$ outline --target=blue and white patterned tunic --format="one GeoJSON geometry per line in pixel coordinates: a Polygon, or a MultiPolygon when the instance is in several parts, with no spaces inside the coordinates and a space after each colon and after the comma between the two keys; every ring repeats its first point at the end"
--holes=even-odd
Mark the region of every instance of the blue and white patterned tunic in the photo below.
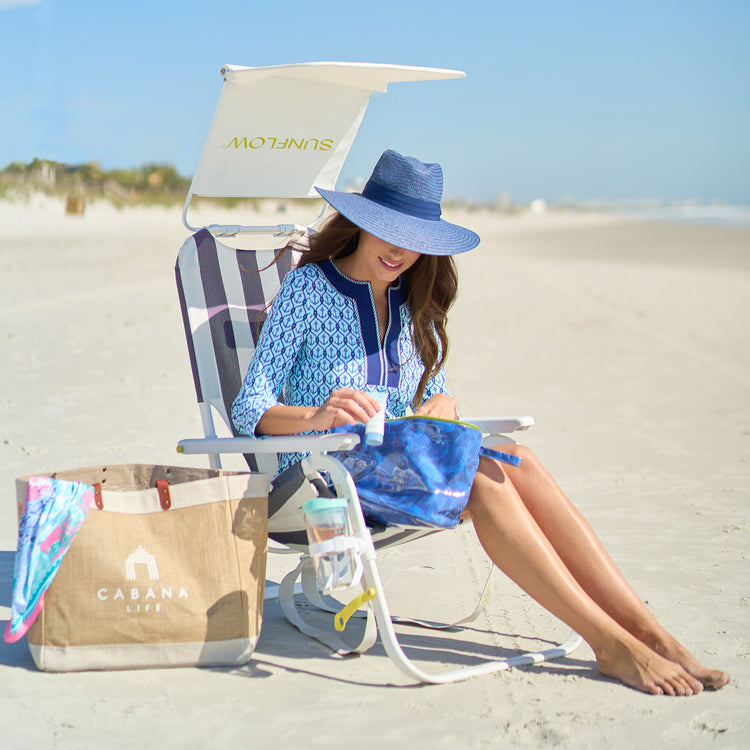
{"type": "MultiPolygon", "coordinates": [[[[383,344],[380,337],[374,300],[369,282],[355,281],[341,273],[329,259],[319,263],[310,263],[287,274],[264,324],[253,359],[232,409],[232,421],[240,433],[252,436],[263,413],[280,402],[294,406],[321,406],[335,389],[347,387],[367,392],[387,391],[386,417],[404,416],[412,404],[424,367],[415,350],[410,331],[410,315],[401,279],[388,289],[388,324],[383,344]]],[[[424,401],[439,392],[446,392],[444,373],[442,369],[427,385],[424,401]]],[[[301,454],[286,453],[279,456],[279,472],[301,459],[301,454]]]]}

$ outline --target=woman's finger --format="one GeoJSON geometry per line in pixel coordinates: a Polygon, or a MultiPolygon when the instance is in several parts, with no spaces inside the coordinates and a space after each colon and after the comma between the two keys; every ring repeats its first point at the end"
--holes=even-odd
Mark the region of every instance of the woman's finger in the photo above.
{"type": "Polygon", "coordinates": [[[455,419],[456,415],[455,406],[456,402],[453,398],[444,394],[436,394],[421,405],[415,412],[416,415],[431,416],[447,419],[455,419]]]}
{"type": "Polygon", "coordinates": [[[332,393],[324,404],[317,410],[314,420],[314,429],[325,430],[344,425],[354,425],[358,423],[366,423],[375,412],[377,407],[373,408],[368,399],[363,399],[365,404],[360,403],[356,396],[366,395],[349,389],[341,389],[332,393]]]}
{"type": "Polygon", "coordinates": [[[338,389],[332,393],[327,401],[341,408],[347,409],[350,413],[359,415],[358,421],[365,422],[377,413],[381,407],[377,401],[369,394],[365,392],[352,389],[338,389]]]}

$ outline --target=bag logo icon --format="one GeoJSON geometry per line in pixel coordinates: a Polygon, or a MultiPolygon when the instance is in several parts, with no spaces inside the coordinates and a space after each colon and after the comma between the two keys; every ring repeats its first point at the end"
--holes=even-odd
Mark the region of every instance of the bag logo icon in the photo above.
{"type": "Polygon", "coordinates": [[[147,552],[144,547],[140,546],[125,560],[125,565],[126,579],[130,581],[136,580],[136,574],[135,565],[146,565],[150,580],[155,581],[159,580],[159,576],[155,556],[147,552]]]}

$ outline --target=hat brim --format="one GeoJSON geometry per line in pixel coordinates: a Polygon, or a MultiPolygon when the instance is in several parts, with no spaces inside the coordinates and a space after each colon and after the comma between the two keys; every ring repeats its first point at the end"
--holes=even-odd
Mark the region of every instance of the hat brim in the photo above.
{"type": "Polygon", "coordinates": [[[419,218],[382,205],[356,193],[333,191],[315,187],[316,191],[337,211],[365,231],[398,247],[429,255],[450,255],[462,253],[472,249],[479,244],[480,238],[475,232],[442,219],[434,220],[419,218]]]}

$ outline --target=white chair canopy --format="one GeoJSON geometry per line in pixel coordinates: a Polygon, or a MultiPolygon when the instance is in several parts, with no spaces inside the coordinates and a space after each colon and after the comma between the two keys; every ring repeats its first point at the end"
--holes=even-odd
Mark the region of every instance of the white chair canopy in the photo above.
{"type": "Polygon", "coordinates": [[[316,62],[255,68],[226,65],[221,72],[224,80],[218,104],[191,187],[183,216],[187,227],[186,214],[192,196],[254,198],[258,197],[291,198],[317,197],[314,186],[333,189],[343,164],[358,130],[373,91],[386,92],[388,83],[465,77],[464,73],[456,70],[362,63],[316,62]]]}

